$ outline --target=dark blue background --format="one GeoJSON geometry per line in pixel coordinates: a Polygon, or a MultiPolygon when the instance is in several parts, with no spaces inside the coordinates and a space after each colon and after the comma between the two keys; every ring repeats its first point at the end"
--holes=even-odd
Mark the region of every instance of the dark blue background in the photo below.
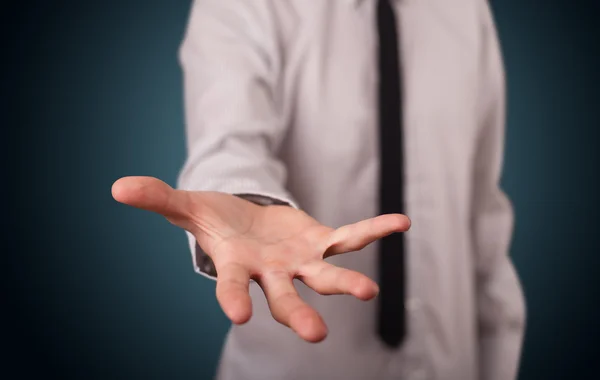
{"type": "MultiPolygon", "coordinates": [[[[184,233],[157,216],[115,204],[110,195],[111,182],[124,175],[153,175],[173,184],[184,159],[181,75],[176,56],[188,16],[189,2],[172,0],[88,1],[14,2],[3,9],[3,92],[2,133],[4,221],[3,282],[7,289],[3,342],[9,353],[2,360],[19,371],[17,378],[41,374],[63,378],[186,378],[207,379],[212,376],[228,324],[214,299],[214,284],[193,273],[184,233]]],[[[598,355],[600,315],[593,289],[599,286],[598,203],[597,193],[600,92],[598,22],[600,7],[595,1],[504,0],[494,2],[509,81],[509,111],[504,184],[518,212],[512,253],[524,285],[530,314],[520,379],[592,378],[598,355]]]]}

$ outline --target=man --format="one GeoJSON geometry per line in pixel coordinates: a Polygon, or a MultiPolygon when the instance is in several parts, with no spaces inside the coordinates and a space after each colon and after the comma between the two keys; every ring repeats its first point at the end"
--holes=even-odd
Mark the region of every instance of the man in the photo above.
{"type": "Polygon", "coordinates": [[[374,379],[507,380],[516,378],[524,328],[524,303],[517,277],[508,255],[512,223],[511,205],[499,187],[504,133],[504,80],[499,46],[490,9],[485,0],[196,0],[180,54],[185,75],[188,157],[176,191],[155,178],[129,177],[115,182],[112,195],[120,202],[159,213],[188,232],[197,271],[217,281],[216,294],[224,312],[235,324],[228,335],[218,373],[220,380],[343,379],[374,379]]]}

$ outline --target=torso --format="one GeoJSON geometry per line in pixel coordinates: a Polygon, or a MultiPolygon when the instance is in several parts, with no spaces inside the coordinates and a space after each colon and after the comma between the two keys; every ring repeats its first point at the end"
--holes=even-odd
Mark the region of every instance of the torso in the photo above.
{"type": "MultiPolygon", "coordinates": [[[[260,288],[251,284],[255,315],[247,325],[233,328],[228,337],[220,371],[221,379],[389,379],[420,373],[431,379],[476,379],[476,334],[473,267],[469,223],[473,157],[478,135],[477,95],[480,27],[475,1],[409,0],[398,3],[404,90],[404,125],[407,213],[414,225],[407,234],[409,286],[407,303],[410,311],[408,340],[398,352],[386,351],[375,334],[375,300],[365,303],[346,296],[322,297],[299,283],[298,288],[302,297],[322,314],[330,330],[329,338],[317,345],[302,342],[293,333],[272,319],[260,288]]],[[[280,155],[288,170],[288,188],[301,207],[324,224],[336,227],[376,215],[378,172],[377,83],[375,1],[366,0],[355,5],[345,0],[309,1],[277,1],[267,2],[280,22],[283,69],[279,76],[277,97],[284,122],[289,123],[289,133],[284,137],[280,155]]],[[[376,279],[376,243],[359,252],[333,257],[333,263],[362,272],[376,279]]]]}

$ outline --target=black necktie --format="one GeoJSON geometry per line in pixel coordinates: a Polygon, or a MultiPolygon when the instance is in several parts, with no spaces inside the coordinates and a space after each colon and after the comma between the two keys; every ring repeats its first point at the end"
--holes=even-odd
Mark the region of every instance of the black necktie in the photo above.
{"type": "MultiPolygon", "coordinates": [[[[377,19],[379,39],[379,112],[380,138],[380,214],[404,213],[403,194],[403,155],[401,93],[399,55],[396,21],[394,10],[389,0],[378,0],[377,9],[377,19]]],[[[402,233],[395,233],[380,240],[379,265],[380,288],[379,301],[379,318],[378,331],[383,341],[391,347],[398,347],[405,335],[406,325],[404,305],[405,285],[404,262],[404,241],[402,233]]]]}

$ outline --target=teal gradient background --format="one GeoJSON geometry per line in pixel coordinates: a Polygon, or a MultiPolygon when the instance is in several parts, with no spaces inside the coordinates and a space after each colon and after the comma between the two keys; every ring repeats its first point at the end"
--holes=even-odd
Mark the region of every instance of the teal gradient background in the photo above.
{"type": "MultiPolygon", "coordinates": [[[[228,323],[215,301],[213,283],[193,273],[185,235],[158,216],[119,205],[111,199],[110,186],[119,176],[151,174],[173,185],[184,158],[182,87],[177,52],[188,16],[189,2],[173,0],[123,1],[88,1],[13,2],[6,10],[3,82],[3,144],[5,216],[2,226],[7,238],[3,279],[8,295],[4,340],[10,352],[3,360],[19,372],[18,378],[39,374],[78,379],[123,379],[139,378],[209,379],[214,372],[228,323]]],[[[515,206],[517,218],[512,254],[526,292],[529,318],[520,379],[594,378],[600,343],[598,298],[594,292],[600,284],[598,230],[598,152],[600,117],[599,3],[594,1],[561,1],[507,0],[493,2],[509,80],[509,110],[504,185],[515,206]]]]}

